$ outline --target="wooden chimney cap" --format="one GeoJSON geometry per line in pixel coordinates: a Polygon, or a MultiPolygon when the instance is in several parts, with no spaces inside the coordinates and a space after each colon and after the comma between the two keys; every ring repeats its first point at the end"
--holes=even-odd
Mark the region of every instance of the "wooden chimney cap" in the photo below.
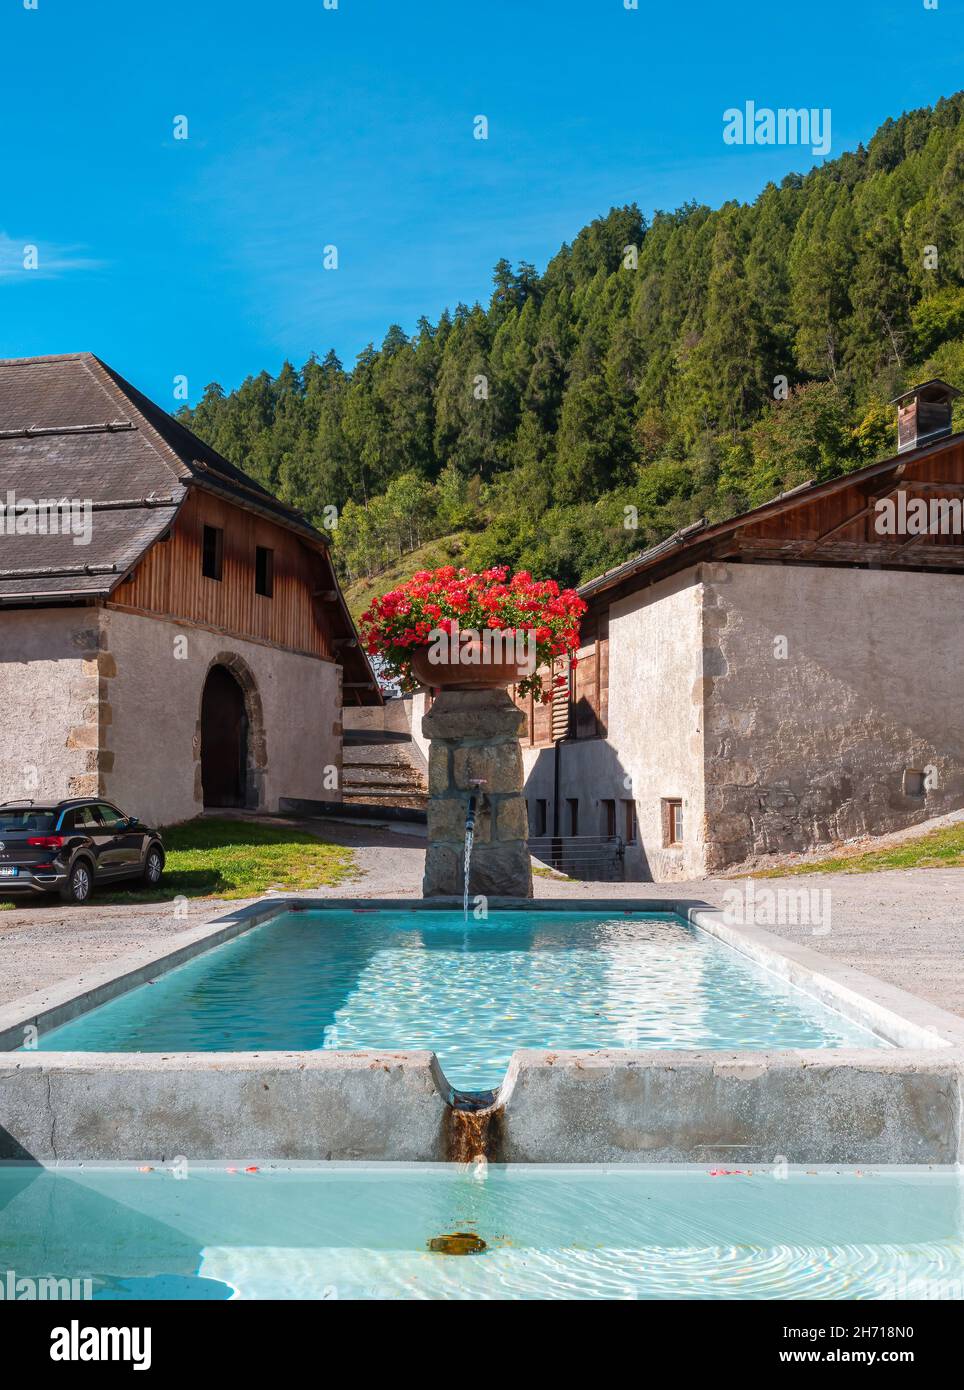
{"type": "Polygon", "coordinates": [[[924,383],[915,386],[893,399],[891,404],[900,404],[914,397],[920,397],[928,401],[938,402],[949,401],[963,394],[959,389],[940,379],[932,379],[924,383]]]}

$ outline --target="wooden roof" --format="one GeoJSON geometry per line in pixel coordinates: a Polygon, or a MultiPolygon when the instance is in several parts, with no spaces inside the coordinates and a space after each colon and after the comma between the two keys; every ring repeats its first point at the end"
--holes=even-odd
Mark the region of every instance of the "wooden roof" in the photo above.
{"type": "Polygon", "coordinates": [[[333,637],[342,639],[346,684],[367,694],[358,698],[380,702],[377,685],[362,647],[346,645],[357,635],[333,570],[327,537],[155,404],[92,353],[0,360],[0,504],[13,492],[18,501],[68,498],[91,504],[93,525],[90,545],[76,546],[72,535],[22,535],[0,534],[0,605],[89,601],[108,598],[175,520],[190,490],[208,491],[295,533],[307,547],[323,557],[325,582],[334,595],[330,610],[333,637]]]}
{"type": "Polygon", "coordinates": [[[604,595],[611,601],[705,560],[964,572],[964,534],[880,536],[875,529],[876,501],[905,492],[909,498],[964,498],[964,434],[958,433],[823,483],[807,482],[752,510],[719,523],[699,521],[580,587],[579,592],[587,601],[604,595]]]}

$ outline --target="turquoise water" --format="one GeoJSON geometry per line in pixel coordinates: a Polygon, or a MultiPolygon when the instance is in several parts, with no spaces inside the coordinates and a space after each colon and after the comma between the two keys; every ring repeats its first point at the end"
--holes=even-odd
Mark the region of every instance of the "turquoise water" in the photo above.
{"type": "Polygon", "coordinates": [[[886,1045],[873,1034],[829,1010],[673,915],[493,911],[488,920],[464,925],[460,914],[446,911],[339,910],[286,913],[41,1037],[41,1050],[115,1051],[432,1049],[452,1085],[469,1090],[497,1087],[516,1048],[600,1049],[605,1048],[807,1048],[886,1045]]]}
{"type": "Polygon", "coordinates": [[[964,1245],[961,1177],[955,1173],[899,1170],[821,1172],[793,1169],[781,1180],[766,1171],[713,1177],[706,1169],[490,1167],[482,1178],[455,1166],[330,1165],[232,1174],[219,1167],[142,1172],[129,1168],[0,1166],[0,1269],[24,1277],[90,1278],[93,1298],[386,1298],[959,1299],[964,1295],[964,1245]],[[429,1240],[454,1231],[474,1232],[488,1247],[478,1255],[456,1257],[429,1252],[429,1240]]]}

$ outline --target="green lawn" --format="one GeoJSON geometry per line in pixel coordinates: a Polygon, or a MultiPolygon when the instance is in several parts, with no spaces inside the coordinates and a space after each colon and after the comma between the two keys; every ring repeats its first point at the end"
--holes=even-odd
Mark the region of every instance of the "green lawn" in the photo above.
{"type": "Polygon", "coordinates": [[[871,850],[814,861],[794,866],[760,871],[750,876],[756,878],[771,878],[803,874],[837,872],[862,873],[885,869],[941,867],[964,867],[964,822],[945,829],[937,830],[887,849],[871,850]]]}
{"type": "Polygon", "coordinates": [[[248,821],[205,817],[168,828],[162,832],[167,856],[165,873],[157,890],[119,889],[112,893],[97,893],[97,897],[107,901],[166,901],[178,896],[233,898],[253,897],[270,888],[305,889],[337,884],[354,874],[354,857],[350,849],[330,844],[311,834],[289,827],[248,821]]]}

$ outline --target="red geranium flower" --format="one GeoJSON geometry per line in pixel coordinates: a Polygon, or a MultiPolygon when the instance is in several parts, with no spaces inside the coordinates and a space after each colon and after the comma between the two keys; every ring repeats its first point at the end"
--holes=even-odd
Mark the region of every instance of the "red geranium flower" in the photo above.
{"type": "MultiPolygon", "coordinates": [[[[551,699],[550,673],[553,662],[579,647],[579,620],[587,606],[574,590],[561,590],[555,580],[535,581],[527,570],[509,576],[508,567],[498,564],[478,574],[449,565],[433,571],[417,570],[408,582],[373,600],[359,622],[366,651],[382,657],[385,665],[405,690],[414,688],[410,654],[412,647],[429,645],[440,632],[449,633],[457,623],[460,629],[522,630],[535,642],[536,672],[515,687],[521,695],[531,690],[544,704],[551,699]]],[[[562,675],[552,678],[557,684],[565,685],[569,677],[562,675]]]]}

